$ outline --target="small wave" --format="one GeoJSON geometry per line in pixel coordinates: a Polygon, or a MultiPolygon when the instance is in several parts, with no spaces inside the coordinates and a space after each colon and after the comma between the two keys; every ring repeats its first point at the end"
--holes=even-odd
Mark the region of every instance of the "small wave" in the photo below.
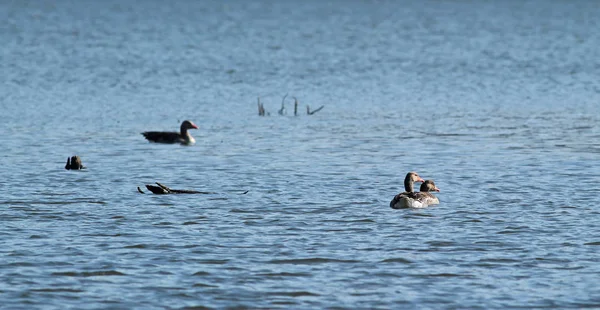
{"type": "Polygon", "coordinates": [[[350,205],[370,205],[374,203],[371,201],[355,201],[357,202],[353,202],[347,203],[350,205]]]}
{"type": "Polygon", "coordinates": [[[577,270],[584,269],[587,267],[581,266],[575,266],[569,267],[570,266],[566,267],[556,267],[551,269],[560,270],[577,270]]]}
{"type": "Polygon", "coordinates": [[[504,258],[490,258],[486,259],[480,259],[479,262],[484,263],[518,263],[522,262],[520,260],[504,258]]]}
{"type": "Polygon", "coordinates": [[[455,242],[447,241],[430,241],[426,242],[428,245],[433,246],[444,247],[457,245],[456,244],[455,242]]]}
{"type": "Polygon", "coordinates": [[[428,277],[426,278],[433,277],[461,277],[474,278],[474,276],[473,275],[465,274],[446,273],[438,273],[436,274],[430,274],[414,275],[417,277],[428,277]]]}
{"type": "Polygon", "coordinates": [[[28,205],[32,203],[32,201],[22,200],[8,200],[4,201],[0,201],[0,205],[12,205],[10,206],[19,205],[28,205]]]}
{"type": "Polygon", "coordinates": [[[252,213],[255,211],[250,210],[246,210],[234,208],[229,211],[231,213],[252,213]]]}
{"type": "Polygon", "coordinates": [[[345,220],[325,220],[322,222],[340,223],[374,223],[377,221],[370,219],[367,218],[368,219],[345,220]]]}
{"type": "Polygon", "coordinates": [[[429,136],[440,137],[458,137],[475,136],[472,134],[468,134],[450,133],[430,133],[422,132],[429,136]]]}
{"type": "Polygon", "coordinates": [[[68,200],[70,201],[65,200],[49,201],[31,201],[30,203],[34,204],[45,205],[60,205],[81,204],[81,203],[88,204],[93,204],[106,205],[108,204],[104,201],[95,200],[79,199],[76,199],[72,200],[68,200]]]}
{"type": "Polygon", "coordinates": [[[274,260],[268,261],[268,263],[277,264],[312,264],[333,263],[357,263],[360,261],[354,260],[341,260],[337,259],[319,258],[307,258],[305,259],[298,259],[278,260],[274,260]]]}
{"type": "Polygon", "coordinates": [[[81,234],[81,236],[88,237],[119,237],[123,235],[119,233],[114,234],[96,233],[91,233],[87,234],[81,234]]]}
{"type": "Polygon", "coordinates": [[[268,273],[258,274],[259,276],[270,277],[305,277],[312,276],[308,273],[297,273],[285,272],[282,272],[278,273],[268,273]]]}
{"type": "Polygon", "coordinates": [[[115,270],[108,270],[104,271],[84,272],[56,272],[51,274],[51,275],[56,276],[61,276],[80,277],[84,277],[105,276],[125,276],[126,274],[120,272],[115,270]]]}
{"type": "Polygon", "coordinates": [[[399,273],[381,272],[376,272],[378,273],[373,273],[369,274],[369,276],[385,278],[400,278],[404,277],[404,275],[399,273]]]}
{"type": "Polygon", "coordinates": [[[584,243],[584,245],[585,245],[599,246],[600,245],[600,241],[596,241],[598,242],[594,242],[584,243]]]}
{"type": "Polygon", "coordinates": [[[44,288],[40,289],[33,289],[30,291],[35,292],[62,292],[77,293],[84,292],[84,291],[79,289],[61,288],[44,288]]]}
{"type": "Polygon", "coordinates": [[[497,234],[511,234],[528,231],[531,228],[527,226],[507,226],[509,227],[505,227],[505,229],[501,231],[497,232],[497,234]]]}
{"type": "Polygon", "coordinates": [[[482,220],[476,219],[470,219],[462,221],[462,223],[476,223],[483,222],[482,220]]]}
{"type": "Polygon", "coordinates": [[[188,307],[179,308],[177,309],[186,310],[209,310],[213,309],[213,308],[202,306],[186,306],[188,307]]]}
{"type": "Polygon", "coordinates": [[[211,260],[212,259],[209,259],[205,260],[200,260],[199,263],[202,264],[211,264],[220,265],[225,264],[230,261],[226,259],[224,260],[219,260],[215,259],[211,260]]]}
{"type": "Polygon", "coordinates": [[[219,287],[216,285],[214,285],[202,283],[196,283],[192,285],[194,286],[192,287],[203,287],[210,288],[219,287]]]}
{"type": "Polygon", "coordinates": [[[279,291],[277,292],[267,292],[268,295],[277,296],[300,297],[305,296],[320,296],[319,294],[306,291],[279,291]]]}
{"type": "Polygon", "coordinates": [[[391,259],[387,259],[380,261],[383,263],[398,263],[409,264],[413,263],[413,261],[403,258],[389,258],[391,259]]]}
{"type": "MultiPolygon", "coordinates": [[[[434,215],[425,213],[411,213],[406,215],[408,217],[435,217],[434,215]]],[[[412,211],[416,211],[417,210],[407,209],[408,210],[412,211]]]]}
{"type": "Polygon", "coordinates": [[[12,263],[6,264],[6,266],[13,267],[35,267],[36,265],[36,264],[28,262],[16,262],[12,263]]]}

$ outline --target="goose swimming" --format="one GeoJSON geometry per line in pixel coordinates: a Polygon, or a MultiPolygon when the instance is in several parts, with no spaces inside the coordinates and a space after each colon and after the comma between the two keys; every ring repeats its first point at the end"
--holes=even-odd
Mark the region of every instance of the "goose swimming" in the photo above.
{"type": "Polygon", "coordinates": [[[188,131],[190,129],[198,129],[198,126],[188,120],[182,122],[180,128],[180,132],[167,132],[151,131],[143,132],[142,134],[148,141],[158,143],[167,143],[171,144],[176,143],[185,144],[187,145],[195,143],[195,140],[188,131]]]}

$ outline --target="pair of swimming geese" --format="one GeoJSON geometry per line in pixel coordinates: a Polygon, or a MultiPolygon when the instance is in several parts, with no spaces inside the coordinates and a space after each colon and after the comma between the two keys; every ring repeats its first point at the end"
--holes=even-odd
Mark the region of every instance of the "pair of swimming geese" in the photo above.
{"type": "Polygon", "coordinates": [[[405,190],[406,191],[395,196],[390,203],[390,207],[394,209],[409,208],[424,208],[430,205],[434,205],[439,204],[439,199],[429,192],[435,191],[439,193],[440,189],[435,186],[434,180],[424,180],[415,172],[409,172],[406,176],[404,182],[405,190]],[[421,182],[420,192],[414,192],[414,182],[421,182]]]}
{"type": "MultiPolygon", "coordinates": [[[[395,196],[390,203],[390,207],[394,209],[407,208],[423,208],[432,205],[439,204],[439,199],[429,192],[436,191],[441,191],[435,185],[434,180],[424,180],[415,172],[409,172],[406,176],[404,181],[405,191],[395,196]],[[414,192],[414,182],[421,182],[420,192],[414,192]]],[[[142,135],[151,142],[160,143],[177,143],[189,145],[195,143],[195,140],[188,131],[190,129],[198,129],[198,126],[188,120],[184,120],[180,127],[180,132],[165,132],[153,131],[143,132],[142,135]]]]}

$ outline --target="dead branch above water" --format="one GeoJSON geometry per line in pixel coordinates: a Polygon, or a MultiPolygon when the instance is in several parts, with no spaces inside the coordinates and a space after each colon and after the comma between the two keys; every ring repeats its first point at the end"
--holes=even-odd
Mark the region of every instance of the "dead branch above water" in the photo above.
{"type": "Polygon", "coordinates": [[[282,109],[278,110],[278,114],[280,115],[284,115],[285,108],[284,106],[285,100],[288,95],[287,92],[283,97],[282,99],[281,108],[282,109]]]}
{"type": "Polygon", "coordinates": [[[310,108],[307,104],[307,113],[308,115],[312,115],[316,113],[317,112],[318,112],[324,108],[324,105],[321,106],[315,110],[311,111],[310,112],[310,108]]]}

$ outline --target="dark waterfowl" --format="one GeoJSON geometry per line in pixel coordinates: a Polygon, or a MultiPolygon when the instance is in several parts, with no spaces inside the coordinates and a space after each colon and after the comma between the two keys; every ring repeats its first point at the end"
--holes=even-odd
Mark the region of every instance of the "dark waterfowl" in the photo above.
{"type": "Polygon", "coordinates": [[[198,126],[189,120],[185,120],[181,125],[180,132],[165,132],[153,131],[143,132],[142,134],[148,141],[158,143],[166,143],[171,144],[175,143],[186,144],[194,144],[195,140],[188,131],[190,129],[198,129],[198,126]]]}
{"type": "Polygon", "coordinates": [[[440,190],[435,184],[433,180],[426,180],[421,184],[420,188],[420,192],[411,192],[398,198],[400,199],[391,207],[396,209],[401,208],[424,208],[430,205],[434,205],[439,204],[439,199],[430,192],[440,192],[440,190]]]}
{"type": "Polygon", "coordinates": [[[65,169],[70,170],[77,170],[86,169],[86,167],[82,165],[82,161],[81,161],[80,157],[75,155],[67,159],[67,162],[65,166],[65,169]]]}
{"type": "Polygon", "coordinates": [[[395,209],[402,208],[402,206],[398,204],[401,200],[401,198],[405,197],[414,192],[414,183],[417,182],[424,182],[424,180],[415,172],[408,172],[404,180],[404,182],[405,192],[399,194],[394,197],[390,203],[390,207],[395,209]]]}
{"type": "MultiPolygon", "coordinates": [[[[172,189],[158,182],[154,182],[159,186],[148,184],[144,186],[154,194],[160,194],[158,195],[167,194],[217,194],[213,192],[200,191],[190,190],[182,190],[172,189]]],[[[140,187],[137,187],[138,192],[142,194],[146,194],[145,193],[140,187]]],[[[246,190],[239,194],[241,195],[246,194],[250,191],[246,190]]]]}
{"type": "MultiPolygon", "coordinates": [[[[154,194],[213,194],[210,192],[205,192],[190,190],[180,190],[172,189],[158,182],[155,182],[158,186],[148,184],[144,186],[154,194]]],[[[139,188],[141,187],[137,187],[139,193],[145,193],[139,188]]]]}

